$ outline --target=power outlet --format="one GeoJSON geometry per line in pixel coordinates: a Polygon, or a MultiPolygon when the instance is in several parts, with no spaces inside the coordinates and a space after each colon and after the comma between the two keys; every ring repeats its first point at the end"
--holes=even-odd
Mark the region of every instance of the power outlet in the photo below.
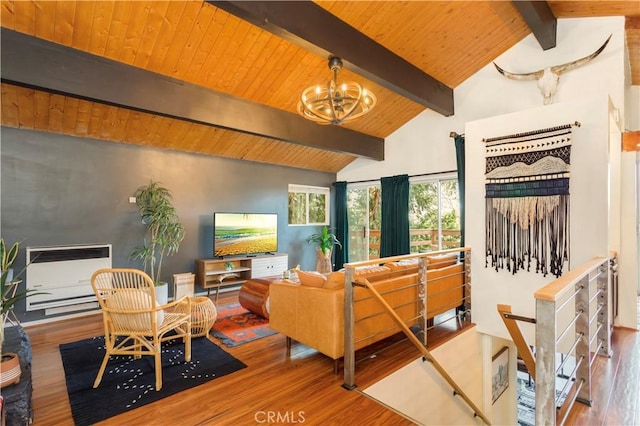
{"type": "Polygon", "coordinates": [[[136,197],[134,196],[130,196],[129,199],[129,203],[131,204],[135,204],[136,202],[136,197]]]}

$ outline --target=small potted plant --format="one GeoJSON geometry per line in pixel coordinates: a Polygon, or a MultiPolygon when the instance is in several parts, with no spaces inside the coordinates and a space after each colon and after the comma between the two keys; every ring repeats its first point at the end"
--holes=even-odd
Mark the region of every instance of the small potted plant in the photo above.
{"type": "Polygon", "coordinates": [[[232,262],[227,261],[227,262],[224,263],[225,269],[227,271],[232,271],[234,268],[234,266],[232,262]]]}
{"type": "Polygon", "coordinates": [[[134,194],[140,218],[147,228],[143,245],[134,249],[130,255],[130,259],[143,261],[143,270],[149,274],[157,290],[163,289],[162,293],[167,295],[167,297],[158,297],[158,303],[166,305],[168,297],[168,289],[167,283],[161,281],[161,268],[165,256],[170,256],[177,252],[185,234],[184,227],[180,222],[175,208],[172,203],[172,195],[170,191],[159,183],[153,181],[148,185],[139,187],[134,194]]]}
{"type": "Polygon", "coordinates": [[[324,226],[321,233],[312,234],[307,238],[307,242],[317,244],[317,263],[316,268],[319,273],[328,273],[332,271],[332,264],[331,259],[333,246],[337,245],[342,249],[342,244],[333,233],[330,233],[328,227],[324,226]]]}

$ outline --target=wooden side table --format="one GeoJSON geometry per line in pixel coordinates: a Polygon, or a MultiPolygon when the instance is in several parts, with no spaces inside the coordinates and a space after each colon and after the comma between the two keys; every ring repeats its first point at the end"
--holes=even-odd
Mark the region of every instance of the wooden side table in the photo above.
{"type": "Polygon", "coordinates": [[[283,279],[279,277],[274,277],[272,278],[258,278],[248,280],[241,288],[239,292],[238,299],[241,306],[250,311],[269,319],[268,305],[269,287],[273,282],[281,281],[283,279]]]}
{"type": "Polygon", "coordinates": [[[191,327],[192,337],[197,337],[206,336],[213,325],[217,317],[217,311],[213,302],[207,297],[201,296],[203,297],[191,297],[191,320],[192,324],[191,327]]]}
{"type": "Polygon", "coordinates": [[[239,292],[238,299],[241,306],[248,310],[265,318],[269,319],[269,289],[271,284],[280,282],[297,283],[298,281],[297,275],[294,272],[290,278],[284,279],[280,276],[276,276],[250,279],[244,283],[239,292]]]}

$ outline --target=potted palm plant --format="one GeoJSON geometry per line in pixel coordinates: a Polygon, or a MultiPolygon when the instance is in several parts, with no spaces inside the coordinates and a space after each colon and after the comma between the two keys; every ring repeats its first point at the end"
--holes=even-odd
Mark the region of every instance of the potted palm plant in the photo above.
{"type": "Polygon", "coordinates": [[[307,239],[307,243],[313,243],[317,244],[316,253],[317,251],[317,261],[316,270],[321,273],[328,273],[332,271],[332,250],[334,245],[338,245],[342,249],[342,244],[333,233],[330,233],[328,227],[324,226],[321,232],[310,235],[307,239]]]}
{"type": "MultiPolygon", "coordinates": [[[[148,273],[159,291],[164,286],[163,293],[168,294],[167,283],[161,281],[162,264],[165,256],[170,256],[177,252],[185,234],[184,227],[180,222],[175,208],[172,203],[172,195],[170,191],[159,183],[151,181],[149,185],[139,187],[134,194],[139,214],[143,224],[147,227],[143,245],[135,248],[130,255],[130,259],[142,261],[144,271],[148,273]]],[[[162,304],[166,303],[166,299],[157,301],[162,304]]]]}

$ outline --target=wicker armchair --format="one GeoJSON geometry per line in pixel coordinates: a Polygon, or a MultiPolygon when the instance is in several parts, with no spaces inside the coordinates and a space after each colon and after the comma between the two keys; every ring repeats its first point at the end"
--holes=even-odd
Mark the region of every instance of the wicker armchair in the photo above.
{"type": "Polygon", "coordinates": [[[150,277],[142,271],[134,269],[102,269],[95,272],[90,280],[103,313],[106,353],[94,384],[94,388],[99,385],[111,355],[131,355],[138,359],[144,355],[153,355],[155,360],[156,391],[160,390],[162,385],[161,343],[173,339],[183,339],[185,346],[185,362],[191,361],[191,336],[190,299],[185,297],[165,305],[157,305],[154,286],[150,277]]]}

